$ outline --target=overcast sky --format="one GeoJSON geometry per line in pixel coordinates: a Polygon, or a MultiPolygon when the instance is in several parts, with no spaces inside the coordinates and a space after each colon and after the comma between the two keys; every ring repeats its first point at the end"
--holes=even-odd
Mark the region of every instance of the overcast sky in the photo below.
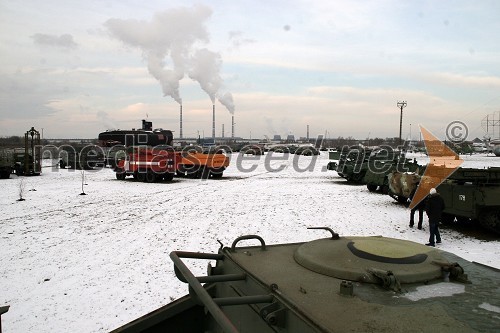
{"type": "Polygon", "coordinates": [[[183,104],[184,136],[212,135],[212,104],[216,107],[217,137],[225,126],[225,136],[231,136],[231,112],[235,112],[235,136],[258,138],[292,134],[298,137],[306,135],[306,127],[310,125],[310,137],[326,133],[328,137],[351,136],[358,138],[399,136],[399,116],[398,101],[407,100],[403,118],[403,137],[418,138],[418,124],[422,125],[439,137],[443,137],[448,124],[458,119],[469,126],[469,136],[483,136],[482,119],[500,109],[500,1],[403,1],[399,0],[351,1],[224,1],[140,1],[130,0],[88,1],[66,0],[22,1],[0,0],[0,136],[21,135],[32,126],[44,132],[44,138],[93,138],[106,129],[139,127],[141,119],[149,118],[155,127],[167,128],[179,133],[179,103],[183,104]]]}

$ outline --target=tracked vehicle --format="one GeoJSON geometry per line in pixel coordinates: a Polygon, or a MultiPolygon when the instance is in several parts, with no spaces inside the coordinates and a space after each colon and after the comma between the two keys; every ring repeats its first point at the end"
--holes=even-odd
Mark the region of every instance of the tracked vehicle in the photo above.
{"type": "MultiPolygon", "coordinates": [[[[459,168],[440,185],[436,188],[444,200],[446,206],[443,212],[442,222],[446,224],[457,222],[467,222],[478,223],[493,232],[500,234],[500,167],[492,167],[485,169],[459,168]]],[[[390,183],[390,195],[400,202],[406,202],[411,196],[416,189],[421,179],[420,175],[408,173],[399,173],[395,172],[389,175],[390,183]]]]}
{"type": "Polygon", "coordinates": [[[329,230],[329,237],[302,243],[267,245],[261,237],[254,235],[238,237],[229,248],[222,246],[217,253],[206,253],[175,251],[170,254],[178,278],[189,285],[189,294],[113,331],[115,333],[123,332],[248,333],[294,332],[298,333],[327,332],[496,332],[500,326],[500,273],[496,269],[467,261],[452,254],[412,242],[383,237],[340,236],[328,228],[314,228],[329,230]],[[195,277],[185,263],[185,259],[215,261],[215,265],[209,264],[206,276],[195,277]],[[242,241],[259,244],[250,246],[242,246],[242,241]]]}
{"type": "MultiPolygon", "coordinates": [[[[384,193],[387,193],[389,189],[388,174],[394,171],[405,172],[412,172],[422,167],[416,161],[406,158],[405,155],[395,151],[390,146],[382,146],[374,149],[354,146],[340,153],[338,162],[331,162],[327,165],[327,169],[337,171],[338,175],[350,182],[361,184],[366,184],[369,191],[374,191],[379,190],[384,193]]],[[[331,157],[336,155],[331,153],[331,157]]]]}

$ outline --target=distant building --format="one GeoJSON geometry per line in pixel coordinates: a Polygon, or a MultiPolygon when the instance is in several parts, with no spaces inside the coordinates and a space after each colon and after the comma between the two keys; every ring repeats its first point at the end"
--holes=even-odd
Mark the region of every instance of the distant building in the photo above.
{"type": "Polygon", "coordinates": [[[287,135],[287,137],[286,141],[289,142],[295,142],[295,138],[294,135],[287,135]]]}
{"type": "Polygon", "coordinates": [[[273,141],[281,141],[281,135],[274,135],[273,137],[273,141]]]}

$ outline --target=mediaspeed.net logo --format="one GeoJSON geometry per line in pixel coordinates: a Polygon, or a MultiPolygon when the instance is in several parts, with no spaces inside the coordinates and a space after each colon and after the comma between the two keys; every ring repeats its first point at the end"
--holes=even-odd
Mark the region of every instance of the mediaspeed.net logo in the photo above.
{"type": "MultiPolygon", "coordinates": [[[[410,209],[414,208],[418,203],[426,198],[431,188],[435,188],[459,168],[464,161],[450,148],[421,125],[419,125],[423,137],[425,146],[429,157],[429,162],[422,177],[410,204],[410,209]]],[[[463,122],[455,121],[448,125],[446,134],[448,139],[455,143],[464,142],[468,133],[467,127],[463,122]]]]}

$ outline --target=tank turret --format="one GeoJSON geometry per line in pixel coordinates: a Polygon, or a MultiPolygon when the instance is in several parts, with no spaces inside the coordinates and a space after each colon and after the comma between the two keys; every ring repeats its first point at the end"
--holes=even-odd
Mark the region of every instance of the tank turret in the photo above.
{"type": "Polygon", "coordinates": [[[238,237],[230,247],[221,247],[217,253],[206,253],[175,251],[170,254],[178,278],[189,285],[189,294],[114,331],[119,332],[223,332],[227,333],[318,332],[495,332],[500,326],[500,296],[497,291],[500,287],[499,270],[469,262],[450,253],[409,241],[383,237],[340,236],[328,228],[319,228],[330,231],[330,237],[302,243],[267,245],[261,237],[254,235],[238,237]],[[216,266],[208,265],[208,275],[195,277],[185,263],[185,259],[216,261],[216,266]],[[243,241],[258,242],[259,246],[241,246],[243,241]]]}

